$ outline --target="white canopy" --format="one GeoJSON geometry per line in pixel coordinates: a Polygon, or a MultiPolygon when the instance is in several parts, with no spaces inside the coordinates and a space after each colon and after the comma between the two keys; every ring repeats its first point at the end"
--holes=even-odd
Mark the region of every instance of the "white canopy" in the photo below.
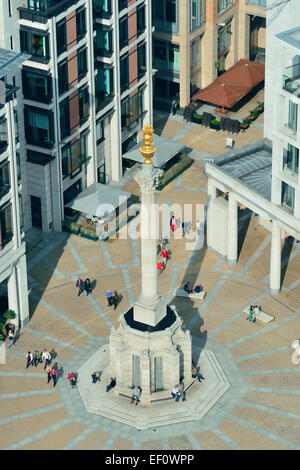
{"type": "Polygon", "coordinates": [[[125,202],[131,195],[130,193],[98,183],[95,183],[83,191],[65,206],[86,214],[93,216],[104,217],[125,202]]]}

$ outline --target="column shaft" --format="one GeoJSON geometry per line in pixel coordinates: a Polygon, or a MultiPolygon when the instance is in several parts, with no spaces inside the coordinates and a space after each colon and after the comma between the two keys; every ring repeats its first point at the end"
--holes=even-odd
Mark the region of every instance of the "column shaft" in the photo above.
{"type": "Polygon", "coordinates": [[[280,292],[281,282],[281,231],[279,226],[277,222],[273,220],[272,225],[271,253],[270,272],[270,289],[272,294],[277,294],[280,292]]]}
{"type": "Polygon", "coordinates": [[[208,247],[212,247],[213,243],[213,225],[215,222],[213,219],[211,212],[211,204],[212,200],[216,198],[217,189],[216,187],[210,179],[208,179],[207,190],[207,195],[206,224],[207,230],[206,228],[207,245],[208,247]]]}
{"type": "Polygon", "coordinates": [[[142,191],[141,222],[141,263],[142,285],[142,295],[147,303],[148,298],[150,303],[157,300],[157,248],[156,244],[157,238],[155,195],[155,191],[151,192],[142,191]]]}
{"type": "Polygon", "coordinates": [[[237,203],[234,197],[229,193],[228,206],[228,235],[227,244],[228,242],[227,260],[229,264],[236,264],[237,260],[238,252],[238,220],[237,203]]]}

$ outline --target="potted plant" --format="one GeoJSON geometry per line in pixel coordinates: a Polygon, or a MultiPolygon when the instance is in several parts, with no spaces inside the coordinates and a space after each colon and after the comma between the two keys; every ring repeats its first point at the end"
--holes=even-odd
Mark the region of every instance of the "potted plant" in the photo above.
{"type": "Polygon", "coordinates": [[[14,311],[10,309],[8,309],[3,315],[6,320],[6,322],[5,327],[7,334],[9,330],[15,331],[15,327],[16,327],[14,323],[11,323],[7,320],[12,320],[16,318],[16,315],[14,311]]]}
{"type": "Polygon", "coordinates": [[[96,231],[93,227],[89,227],[81,226],[80,231],[80,236],[85,238],[90,239],[95,241],[99,239],[98,238],[96,231]]]}
{"type": "Polygon", "coordinates": [[[249,126],[250,122],[250,120],[248,117],[242,120],[242,124],[248,124],[249,126]]]}
{"type": "Polygon", "coordinates": [[[220,128],[220,121],[214,119],[210,121],[210,126],[212,129],[219,130],[220,128]]]}
{"type": "Polygon", "coordinates": [[[255,120],[257,117],[259,113],[260,112],[256,109],[252,110],[250,113],[251,117],[250,118],[251,120],[255,120]]]}
{"type": "Polygon", "coordinates": [[[202,123],[202,115],[200,114],[194,113],[193,116],[193,122],[200,124],[202,123]]]}
{"type": "Polygon", "coordinates": [[[76,235],[78,235],[80,231],[80,225],[74,222],[64,221],[63,226],[64,230],[70,233],[72,233],[76,235]]]}
{"type": "Polygon", "coordinates": [[[260,102],[262,103],[259,103],[257,109],[259,112],[263,112],[264,110],[264,102],[260,102]]]}

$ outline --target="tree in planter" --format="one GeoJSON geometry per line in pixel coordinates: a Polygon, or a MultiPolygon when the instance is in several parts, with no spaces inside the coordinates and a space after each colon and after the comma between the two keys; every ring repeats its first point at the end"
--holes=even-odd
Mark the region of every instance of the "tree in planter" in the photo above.
{"type": "MultiPolygon", "coordinates": [[[[12,320],[16,318],[16,314],[12,309],[11,311],[10,309],[6,311],[3,316],[7,319],[5,320],[12,320]]],[[[15,331],[16,326],[14,323],[6,322],[5,327],[7,333],[8,335],[8,331],[11,330],[15,331]]]]}

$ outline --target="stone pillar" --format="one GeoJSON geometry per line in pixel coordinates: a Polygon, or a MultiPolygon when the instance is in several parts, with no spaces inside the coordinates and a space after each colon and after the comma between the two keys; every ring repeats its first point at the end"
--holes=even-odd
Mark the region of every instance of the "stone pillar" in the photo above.
{"type": "Polygon", "coordinates": [[[277,222],[273,219],[272,226],[271,254],[270,271],[270,287],[271,293],[275,295],[279,294],[281,285],[281,231],[279,226],[277,222]]]}
{"type": "Polygon", "coordinates": [[[9,309],[14,311],[16,315],[16,317],[17,318],[8,320],[9,322],[14,324],[16,328],[16,332],[19,328],[19,326],[20,312],[18,299],[19,297],[18,293],[17,276],[17,271],[15,266],[12,266],[12,273],[8,279],[7,287],[8,293],[8,301],[9,309]]]}
{"type": "Polygon", "coordinates": [[[26,256],[24,253],[20,258],[18,264],[16,268],[17,279],[17,283],[19,295],[19,323],[20,327],[24,327],[29,321],[29,311],[28,292],[27,271],[26,260],[26,256]]]}
{"type": "Polygon", "coordinates": [[[228,205],[228,236],[227,241],[228,245],[227,256],[227,263],[233,265],[237,263],[238,249],[238,218],[237,203],[235,198],[229,192],[228,205]]]}
{"type": "Polygon", "coordinates": [[[217,190],[216,186],[214,184],[211,180],[212,179],[208,178],[207,191],[207,198],[206,219],[206,225],[207,229],[206,230],[207,244],[208,248],[212,248],[213,232],[213,225],[215,221],[213,219],[211,212],[211,206],[212,200],[216,198],[217,190]]]}
{"type": "Polygon", "coordinates": [[[141,357],[141,386],[142,390],[141,399],[141,403],[146,404],[150,404],[151,387],[150,370],[151,372],[150,362],[150,358],[148,350],[144,350],[141,357]]]}

